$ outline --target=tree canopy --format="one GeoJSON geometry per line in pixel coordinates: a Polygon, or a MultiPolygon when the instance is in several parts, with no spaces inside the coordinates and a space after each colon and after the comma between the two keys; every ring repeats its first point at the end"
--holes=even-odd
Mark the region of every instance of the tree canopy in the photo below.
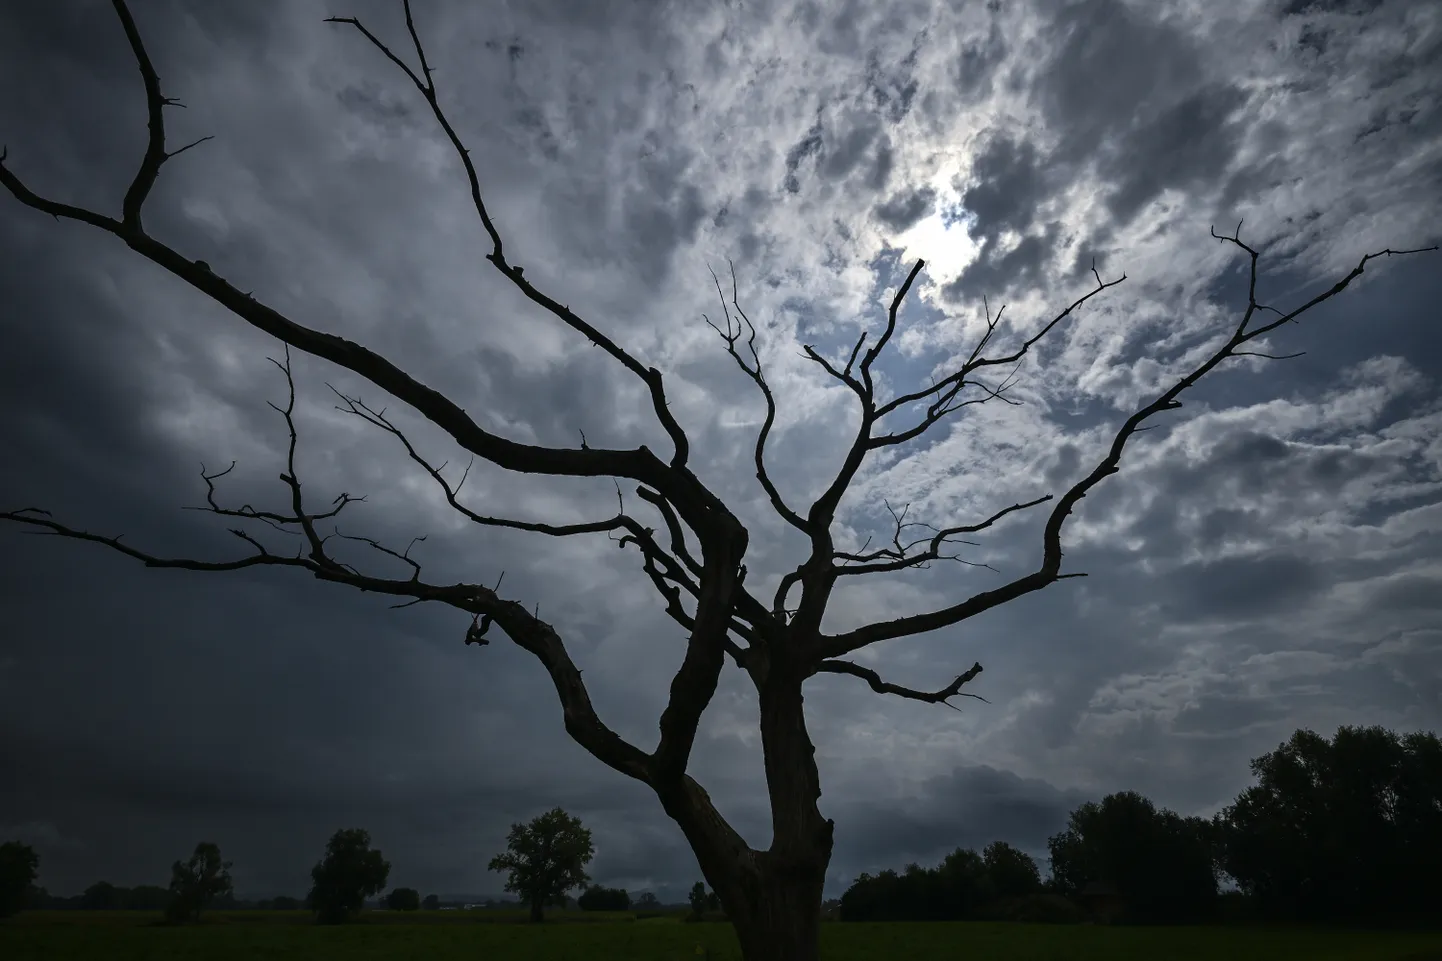
{"type": "Polygon", "coordinates": [[[39,859],[35,851],[30,847],[17,841],[0,843],[0,918],[9,917],[17,913],[25,906],[27,892],[38,876],[39,859]]]}
{"type": "Polygon", "coordinates": [[[624,888],[610,888],[599,885],[589,885],[577,899],[577,906],[583,911],[608,911],[617,912],[630,910],[632,903],[629,894],[624,888]]]}
{"type": "Polygon", "coordinates": [[[208,842],[200,842],[187,862],[175,861],[172,867],[172,875],[169,885],[170,902],[167,908],[167,916],[173,921],[198,920],[203,910],[219,897],[230,896],[233,892],[232,878],[229,872],[232,862],[222,860],[218,845],[208,842]]]}
{"type": "Polygon", "coordinates": [[[415,911],[421,908],[421,896],[415,888],[397,887],[390,891],[385,898],[385,906],[391,911],[415,911]]]}
{"type": "Polygon", "coordinates": [[[316,913],[318,921],[325,924],[338,924],[352,919],[363,909],[366,898],[377,894],[385,888],[391,864],[384,859],[380,851],[372,848],[370,834],[364,829],[339,829],[328,841],[324,856],[313,868],[311,873],[313,884],[307,898],[307,907],[316,913]]]}
{"type": "Polygon", "coordinates": [[[1071,815],[1066,830],[1049,838],[1053,882],[1060,893],[1077,895],[1095,882],[1113,886],[1126,903],[1130,914],[1139,920],[1174,921],[1205,918],[1214,909],[1218,886],[1213,860],[1211,823],[1203,819],[1183,817],[1167,809],[1158,810],[1148,798],[1125,790],[1079,806],[1071,815]]]}
{"type": "Polygon", "coordinates": [[[532,922],[542,922],[546,904],[564,906],[568,892],[587,883],[591,879],[584,869],[594,856],[591,832],[577,819],[558,807],[537,816],[527,824],[512,824],[507,837],[507,850],[493,857],[489,864],[489,870],[509,872],[504,890],[518,894],[523,902],[529,905],[532,922]]]}
{"type": "Polygon", "coordinates": [[[1257,781],[1218,816],[1219,865],[1269,915],[1306,919],[1331,918],[1384,919],[1388,917],[1420,918],[1433,915],[1442,900],[1442,874],[1436,869],[1442,849],[1442,742],[1434,732],[1400,735],[1382,728],[1341,727],[1330,740],[1309,730],[1298,730],[1288,741],[1250,763],[1257,781]]]}

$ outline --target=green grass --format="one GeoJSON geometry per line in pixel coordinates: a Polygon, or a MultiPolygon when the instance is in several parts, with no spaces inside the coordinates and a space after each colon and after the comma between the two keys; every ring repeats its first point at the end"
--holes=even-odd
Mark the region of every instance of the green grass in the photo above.
{"type": "MultiPolygon", "coordinates": [[[[580,913],[556,915],[553,923],[531,927],[507,912],[458,912],[369,913],[361,923],[338,927],[316,927],[305,912],[241,912],[213,914],[201,925],[178,927],[159,926],[154,915],[131,912],[29,912],[0,925],[0,957],[7,961],[284,961],[304,959],[319,961],[478,961],[695,961],[699,945],[712,961],[740,958],[729,924],[685,924],[672,917],[638,920],[613,915],[602,920],[580,913]]],[[[980,961],[1442,961],[1442,932],[1384,932],[1306,928],[1146,928],[1022,925],[994,923],[824,924],[822,957],[830,961],[874,961],[897,958],[913,961],[948,961],[963,957],[980,961]]]]}

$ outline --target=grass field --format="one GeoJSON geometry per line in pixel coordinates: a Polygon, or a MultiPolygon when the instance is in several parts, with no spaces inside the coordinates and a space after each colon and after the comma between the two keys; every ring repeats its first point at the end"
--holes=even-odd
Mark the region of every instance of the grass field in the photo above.
{"type": "MultiPolygon", "coordinates": [[[[0,924],[0,959],[7,961],[227,961],[314,959],[318,961],[479,961],[680,961],[740,959],[729,924],[685,924],[673,918],[635,920],[625,916],[558,917],[541,927],[509,922],[494,912],[369,913],[360,923],[339,927],[316,927],[305,912],[218,912],[199,925],[168,928],[146,913],[30,912],[0,924]]],[[[1442,932],[1379,932],[1298,928],[1143,928],[960,923],[827,924],[823,926],[823,957],[829,961],[939,961],[966,958],[975,961],[1442,961],[1442,932]]]]}

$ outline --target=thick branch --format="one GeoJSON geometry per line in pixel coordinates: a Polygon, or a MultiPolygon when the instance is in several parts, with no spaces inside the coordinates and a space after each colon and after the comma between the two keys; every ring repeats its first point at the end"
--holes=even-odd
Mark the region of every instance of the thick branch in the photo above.
{"type": "Polygon", "coordinates": [[[506,259],[502,237],[491,216],[482,196],[479,178],[468,149],[459,137],[439,103],[436,87],[412,18],[410,0],[404,0],[405,19],[421,68],[419,75],[355,17],[329,17],[325,21],[352,25],[374,46],[403,72],[424,98],[464,167],[474,208],[492,244],[492,250],[486,257],[522,294],[574,330],[582,334],[633,373],[647,386],[655,413],[674,445],[673,467],[682,468],[688,460],[689,443],[684,431],[669,410],[661,373],[654,367],[648,368],[598,329],[540,290],[524,277],[524,268],[513,265],[506,259]]]}
{"type": "MultiPolygon", "coordinates": [[[[165,156],[163,126],[154,121],[158,110],[170,101],[158,97],[158,88],[150,81],[154,73],[124,1],[114,0],[146,80],[148,109],[152,120],[147,152],[126,199],[125,221],[35,195],[4,163],[7,154],[0,150],[0,182],[20,203],[56,217],[86,223],[112,233],[143,256],[201,291],[249,324],[295,348],[349,369],[407,404],[452,436],[464,449],[509,471],[566,476],[626,477],[649,485],[669,500],[692,527],[700,531],[726,512],[720,502],[686,471],[668,467],[644,446],[635,450],[557,449],[518,443],[483,430],[453,401],[413,378],[385,358],[354,342],[300,325],[214,273],[206,263],[189,259],[142,231],[139,211],[159,172],[158,156],[165,156]]],[[[585,333],[590,327],[575,327],[585,333]]]]}
{"type": "MultiPolygon", "coordinates": [[[[699,583],[691,581],[682,564],[661,550],[645,527],[628,523],[622,542],[640,545],[652,580],[696,591],[697,602],[686,659],[673,687],[673,702],[663,723],[663,756],[658,766],[674,782],[684,767],[699,714],[715,689],[714,673],[728,651],[739,650],[729,638],[737,606],[765,613],[739,586],[746,531],[724,506],[686,467],[687,439],[666,407],[660,372],[646,368],[601,333],[525,280],[522,269],[505,260],[502,240],[482,200],[475,167],[439,105],[430,69],[406,4],[407,26],[422,65],[418,76],[355,19],[346,19],[405,72],[424,96],[464,164],[475,208],[494,246],[488,258],[525,295],[608,352],[647,383],[657,413],[676,447],[669,466],[648,450],[562,449],[520,444],[483,430],[456,403],[414,379],[383,357],[355,343],[296,323],[215,274],[207,264],[186,258],[144,232],[139,214],[165,156],[163,126],[155,121],[163,102],[143,45],[123,0],[114,0],[145,80],[152,127],[146,155],[127,196],[123,221],[37,196],[0,161],[0,182],[22,203],[52,215],[91,224],[120,238],[135,251],[200,290],[251,325],[293,347],[345,367],[407,404],[451,436],[463,449],[510,471],[561,476],[627,478],[640,482],[702,541],[704,575],[699,583]]],[[[515,613],[489,609],[473,612],[479,638],[483,614],[541,657],[554,677],[566,707],[568,729],[579,726],[577,739],[616,766],[619,756],[594,729],[578,676],[552,631],[515,613]]],[[[309,544],[309,556],[284,561],[369,590],[381,590],[386,584],[361,579],[352,569],[326,558],[323,539],[299,510],[295,518],[309,544]]],[[[543,533],[564,534],[601,529],[601,525],[566,526],[511,522],[470,512],[473,520],[543,533]]],[[[195,569],[228,569],[278,561],[265,551],[259,557],[195,569]]],[[[291,470],[284,479],[298,503],[299,483],[291,470]]],[[[441,598],[433,592],[418,597],[413,586],[405,591],[414,600],[441,598]]],[[[34,522],[38,517],[24,512],[4,519],[34,522]]],[[[668,610],[681,611],[667,588],[668,610]]],[[[386,551],[409,562],[406,554],[386,551]]]]}
{"type": "Polygon", "coordinates": [[[939,703],[957,709],[948,702],[950,698],[958,696],[969,697],[984,701],[982,696],[961,691],[962,687],[976,677],[984,668],[978,663],[957,677],[948,685],[936,691],[926,692],[908,688],[884,681],[877,672],[849,661],[839,660],[826,660],[817,665],[816,672],[850,675],[866,681],[874,691],[929,703],[939,703]]]}
{"type": "Polygon", "coordinates": [[[654,773],[658,780],[675,781],[685,772],[701,715],[713,697],[724,662],[735,603],[735,593],[744,579],[745,569],[739,562],[745,551],[747,539],[745,530],[737,525],[731,537],[706,546],[702,559],[703,571],[694,624],[682,664],[672,681],[668,703],[660,718],[660,740],[654,755],[654,773]]]}
{"type": "MultiPolygon", "coordinates": [[[[615,539],[620,549],[634,543],[643,555],[643,569],[665,602],[667,615],[689,631],[695,627],[694,619],[686,612],[681,600],[682,591],[694,598],[699,597],[700,586],[687,572],[700,573],[700,566],[687,551],[679,522],[669,505],[655,492],[640,487],[643,498],[658,506],[670,527],[673,549],[679,547],[681,553],[676,556],[662,548],[654,538],[652,530],[623,512],[602,520],[559,525],[479,514],[459,500],[459,492],[469,475],[470,465],[454,486],[443,476],[444,464],[437,468],[420,454],[408,437],[382,411],[377,411],[359,399],[350,397],[331,387],[344,404],[336,409],[351,413],[391,434],[399,440],[410,458],[427,472],[441,489],[453,509],[477,525],[530,532],[555,537],[624,531],[623,535],[615,539]]],[[[728,640],[729,650],[740,664],[745,651],[728,640]]],[[[734,624],[732,628],[744,637],[752,636],[745,624],[734,624]]],[[[618,485],[617,498],[620,507],[620,490],[618,485]]]]}
{"type": "Polygon", "coordinates": [[[466,643],[485,643],[486,628],[495,623],[517,644],[538,658],[551,676],[561,700],[567,729],[581,745],[617,771],[650,783],[650,758],[606,726],[595,713],[580,675],[555,630],[518,602],[502,599],[494,589],[472,584],[437,585],[422,581],[420,564],[410,556],[410,547],[399,552],[372,538],[343,534],[338,530],[322,535],[314,522],[333,517],[347,504],[360,499],[342,495],[333,510],[316,514],[306,510],[295,458],[297,435],[293,414],[294,392],[289,365],[276,362],[290,384],[290,399],[285,407],[271,405],[284,416],[290,435],[286,470],[280,478],[290,490],[293,513],[225,508],[216,501],[214,481],[230,471],[204,475],[209,510],[220,515],[262,521],[282,531],[295,524],[304,535],[305,546],[292,555],[276,554],[244,529],[234,528],[229,532],[250,546],[251,552],[235,559],[215,561],[163,557],[125,544],[120,536],[111,537],[80,530],[56,521],[47,511],[32,508],[0,513],[0,519],[75,540],[100,544],[152,567],[208,572],[232,571],[261,566],[301,568],[319,580],[342,584],[364,591],[409,599],[399,606],[438,601],[473,615],[473,626],[466,634],[466,643]],[[404,579],[367,574],[328,553],[327,546],[332,537],[359,542],[408,565],[412,575],[404,579]]]}

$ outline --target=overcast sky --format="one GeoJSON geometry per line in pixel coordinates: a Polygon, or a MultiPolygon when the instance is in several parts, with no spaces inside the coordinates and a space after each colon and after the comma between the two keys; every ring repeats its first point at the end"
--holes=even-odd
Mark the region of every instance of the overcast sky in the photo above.
{"type": "MultiPolygon", "coordinates": [[[[1293,306],[1344,274],[1365,251],[1436,243],[1442,215],[1442,6],[1398,2],[741,2],[416,0],[415,13],[447,109],[471,149],[510,256],[530,278],[665,373],[698,470],[751,528],[750,581],[768,584],[803,556],[746,467],[762,404],[700,316],[718,310],[708,270],[732,259],[782,411],[771,471],[793,504],[819,491],[856,419],[847,393],[799,355],[804,342],[832,355],[882,318],[892,290],[917,256],[930,262],[884,370],[885,391],[919,385],[972,348],[986,302],[1006,306],[1005,347],[1089,288],[1089,266],[1129,280],[1078,312],[1018,371],[1017,406],[969,407],[929,440],[868,464],[837,522],[848,544],[885,532],[884,497],[931,524],[960,523],[1067,485],[1089,470],[1117,423],[1234,323],[1246,292],[1237,251],[1208,238],[1213,223],[1265,249],[1261,299],[1293,306]]],[[[856,874],[1003,838],[1039,855],[1078,802],[1130,788],[1185,814],[1211,814],[1249,783],[1247,762],[1303,725],[1330,734],[1341,723],[1437,730],[1442,712],[1442,258],[1376,262],[1348,293],[1269,340],[1288,362],[1233,361],[1145,435],[1066,529],[1067,568],[1088,573],[958,627],[862,653],[894,682],[935,689],[976,660],[985,666],[961,712],[878,695],[848,676],[813,679],[806,702],[837,842],[827,892],[835,897],[856,874]]],[[[559,803],[596,831],[595,879],[678,899],[700,871],[654,797],[571,743],[544,669],[509,643],[464,647],[464,616],[408,608],[282,571],[213,575],[147,570],[100,547],[26,535],[0,528],[0,835],[36,845],[44,886],[72,894],[94,881],[165,883],[169,863],[204,838],[222,845],[243,896],[300,895],[331,831],[361,825],[393,861],[392,883],[443,892],[499,892],[485,865],[511,824],[559,803]]],[[[358,35],[321,17],[354,14],[404,51],[399,3],[134,2],[134,12],[169,97],[173,143],[216,137],[167,165],[146,211],[149,231],[300,322],[362,341],[453,398],[489,429],[532,443],[667,447],[642,394],[599,352],[523,301],[493,269],[457,163],[412,87],[358,35]]],[[[0,505],[32,506],[159,553],[230,557],[242,546],[205,512],[200,466],[238,465],[218,489],[230,503],[283,506],[284,380],[267,361],[280,347],[100,231],[40,215],[0,196],[0,505]]],[[[628,554],[602,537],[555,542],[468,529],[391,438],[335,411],[327,382],[383,406],[388,399],[325,362],[296,356],[302,478],[319,503],[344,491],[369,495],[341,529],[417,547],[429,578],[503,583],[562,632],[607,723],[648,750],[684,640],[628,554]]],[[[58,0],[0,11],[0,132],[13,170],[40,193],[116,214],[146,137],[141,79],[108,3],[58,0]]],[[[845,587],[828,629],[924,610],[1035,567],[1040,518],[1021,518],[965,550],[1002,573],[955,564],[845,587]]],[[[769,844],[754,695],[732,667],[703,720],[692,771],[753,845],[769,844]]],[[[529,519],[589,519],[614,511],[609,482],[547,482],[478,465],[465,487],[477,509],[529,519]]],[[[393,411],[434,461],[464,461],[440,436],[393,411]]]]}

